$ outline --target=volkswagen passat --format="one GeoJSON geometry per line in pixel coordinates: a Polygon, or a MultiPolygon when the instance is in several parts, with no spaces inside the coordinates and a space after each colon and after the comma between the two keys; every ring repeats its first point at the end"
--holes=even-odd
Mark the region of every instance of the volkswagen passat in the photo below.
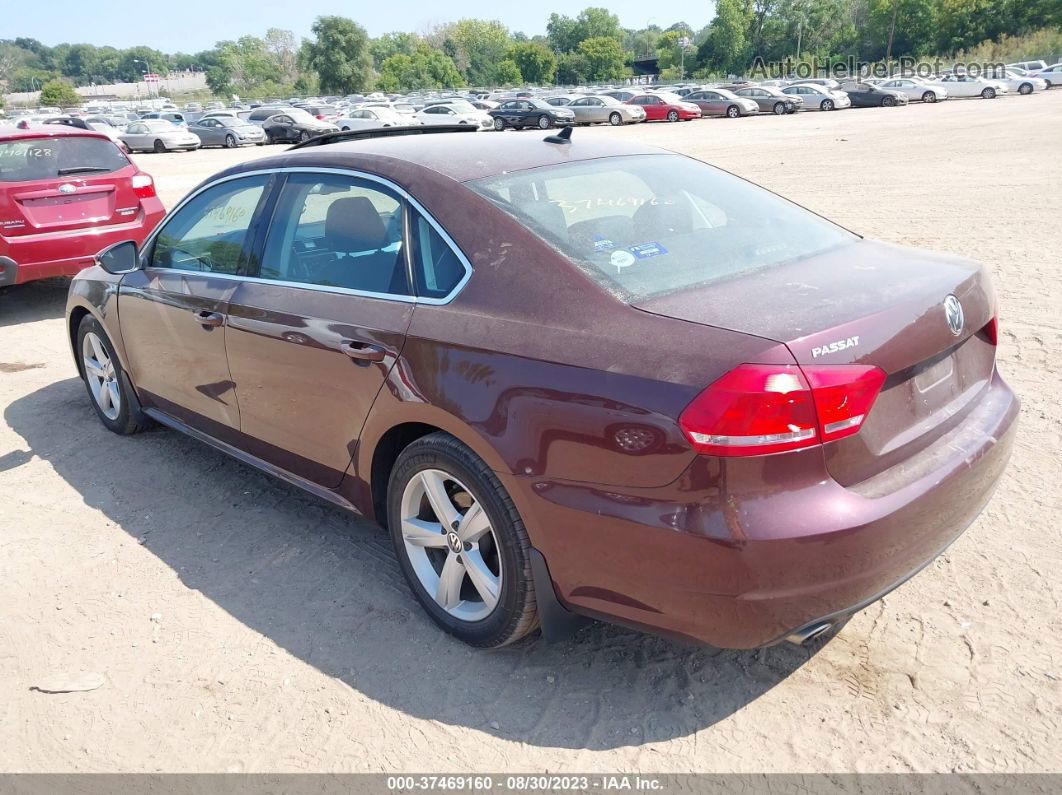
{"type": "Polygon", "coordinates": [[[940,554],[982,510],[1010,455],[1019,403],[996,371],[996,298],[984,268],[966,260],[869,241],[728,173],[683,156],[595,135],[501,136],[485,149],[476,135],[412,133],[341,143],[323,141],[229,168],[195,188],[144,243],[113,246],[72,283],[67,312],[70,341],[94,411],[108,429],[126,435],[157,421],[386,526],[410,588],[439,626],[475,646],[493,647],[514,641],[541,624],[548,637],[582,614],[721,646],[752,647],[819,634],[898,585],[940,554]]]}

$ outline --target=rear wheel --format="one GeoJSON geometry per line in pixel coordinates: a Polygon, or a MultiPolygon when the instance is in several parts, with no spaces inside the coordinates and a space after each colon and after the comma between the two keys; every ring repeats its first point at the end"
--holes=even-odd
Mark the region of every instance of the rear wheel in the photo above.
{"type": "Polygon", "coordinates": [[[552,120],[549,116],[543,115],[538,118],[537,124],[539,128],[543,130],[549,129],[553,124],[552,120]]]}
{"type": "Polygon", "coordinates": [[[86,315],[79,324],[77,338],[78,364],[93,407],[102,423],[112,432],[124,435],[135,433],[149,426],[151,421],[143,414],[130,382],[120,363],[112,345],[101,325],[92,315],[86,315]]]}
{"type": "Polygon", "coordinates": [[[155,139],[153,146],[153,151],[156,153],[164,153],[168,151],[164,143],[161,139],[155,139]]]}
{"type": "Polygon", "coordinates": [[[505,129],[505,120],[499,117],[495,117],[493,122],[493,126],[496,131],[501,131],[505,129]]]}
{"type": "Polygon", "coordinates": [[[736,105],[732,105],[727,108],[725,115],[729,118],[737,118],[741,115],[740,110],[736,105]]]}
{"type": "Polygon", "coordinates": [[[679,113],[674,110],[670,110],[667,115],[667,120],[670,122],[677,122],[679,119],[679,113]]]}
{"type": "Polygon", "coordinates": [[[513,502],[489,467],[455,438],[440,432],[421,438],[402,451],[391,474],[388,487],[388,525],[398,560],[409,584],[426,611],[440,627],[473,646],[492,648],[512,643],[536,628],[538,621],[530,558],[531,543],[513,502]]]}
{"type": "Polygon", "coordinates": [[[984,89],[981,93],[981,97],[984,99],[993,99],[996,97],[996,93],[994,89],[990,87],[984,89]]]}
{"type": "Polygon", "coordinates": [[[922,96],[922,101],[925,103],[935,103],[937,100],[936,94],[931,91],[926,91],[922,96]]]}
{"type": "Polygon", "coordinates": [[[781,115],[786,112],[786,108],[784,102],[776,102],[773,107],[773,113],[777,115],[781,115]]]}
{"type": "Polygon", "coordinates": [[[614,126],[618,126],[622,124],[622,119],[621,115],[617,112],[613,112],[609,117],[609,121],[610,125],[614,126]]]}
{"type": "Polygon", "coordinates": [[[235,148],[237,144],[235,137],[231,134],[227,134],[225,138],[224,144],[225,148],[235,148]]]}
{"type": "Polygon", "coordinates": [[[1020,94],[1025,95],[1032,93],[1034,87],[1029,83],[1022,83],[1018,90],[1020,94]]]}
{"type": "Polygon", "coordinates": [[[822,111],[829,111],[833,110],[835,106],[833,101],[829,99],[824,99],[820,106],[822,111]]]}

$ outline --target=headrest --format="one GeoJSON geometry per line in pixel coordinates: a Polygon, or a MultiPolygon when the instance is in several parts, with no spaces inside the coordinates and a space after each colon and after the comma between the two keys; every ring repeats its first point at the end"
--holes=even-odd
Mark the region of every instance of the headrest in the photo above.
{"type": "Polygon", "coordinates": [[[340,198],[332,202],[328,209],[325,222],[325,242],[330,250],[348,252],[374,250],[382,248],[388,244],[386,228],[376,208],[366,196],[340,198]]]}

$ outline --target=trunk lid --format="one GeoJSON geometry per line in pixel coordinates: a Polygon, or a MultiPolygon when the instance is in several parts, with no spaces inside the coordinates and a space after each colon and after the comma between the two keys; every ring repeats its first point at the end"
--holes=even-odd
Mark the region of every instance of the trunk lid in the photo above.
{"type": "Polygon", "coordinates": [[[136,218],[140,210],[140,203],[131,181],[140,171],[106,138],[72,136],[53,137],[0,142],[0,159],[4,166],[0,173],[0,234],[11,237],[128,223],[136,218]]]}
{"type": "Polygon", "coordinates": [[[984,329],[994,315],[995,297],[982,267],[969,260],[863,240],[811,257],[744,274],[703,287],[637,301],[634,305],[648,312],[760,336],[785,344],[800,365],[862,364],[878,366],[888,377],[859,433],[823,446],[830,474],[844,485],[855,484],[915,454],[960,422],[992,378],[996,348],[984,329]],[[961,305],[963,321],[956,335],[949,325],[944,299],[953,294],[961,305]]]}

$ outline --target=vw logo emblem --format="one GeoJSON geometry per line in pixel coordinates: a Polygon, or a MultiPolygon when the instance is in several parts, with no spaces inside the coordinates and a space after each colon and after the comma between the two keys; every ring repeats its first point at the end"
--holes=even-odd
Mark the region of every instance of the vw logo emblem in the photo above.
{"type": "Polygon", "coordinates": [[[463,547],[462,542],[457,533],[450,531],[446,537],[447,543],[451,551],[456,554],[461,552],[463,547]]]}
{"type": "Polygon", "coordinates": [[[58,186],[58,191],[64,194],[68,194],[72,193],[76,191],[76,187],[68,182],[58,186]]]}
{"type": "Polygon", "coordinates": [[[950,329],[954,336],[958,336],[961,334],[964,326],[964,313],[959,299],[954,294],[949,294],[944,301],[945,318],[950,329]]]}

